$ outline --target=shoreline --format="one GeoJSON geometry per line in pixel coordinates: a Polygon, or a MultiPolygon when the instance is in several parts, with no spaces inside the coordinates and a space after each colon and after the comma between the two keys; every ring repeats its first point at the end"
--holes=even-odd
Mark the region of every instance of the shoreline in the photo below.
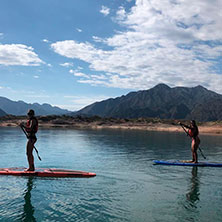
{"type": "MultiPolygon", "coordinates": [[[[177,133],[184,132],[180,125],[178,125],[179,120],[166,120],[150,118],[126,119],[105,118],[95,117],[81,117],[59,116],[42,116],[38,117],[39,123],[39,128],[53,128],[76,129],[109,129],[132,130],[154,131],[161,132],[175,132],[177,133]]],[[[217,135],[222,136],[222,121],[215,122],[199,122],[198,126],[200,134],[204,134],[217,135]]],[[[0,117],[0,127],[16,127],[22,122],[26,122],[27,118],[23,116],[21,117],[10,116],[0,117]]],[[[189,121],[184,121],[183,122],[189,125],[189,121]]]]}

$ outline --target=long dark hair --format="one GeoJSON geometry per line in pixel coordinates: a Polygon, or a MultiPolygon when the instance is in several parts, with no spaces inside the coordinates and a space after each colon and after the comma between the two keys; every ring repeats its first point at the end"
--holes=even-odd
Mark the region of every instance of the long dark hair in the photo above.
{"type": "Polygon", "coordinates": [[[195,130],[195,135],[196,137],[199,133],[199,130],[195,120],[192,120],[191,123],[195,130]]]}

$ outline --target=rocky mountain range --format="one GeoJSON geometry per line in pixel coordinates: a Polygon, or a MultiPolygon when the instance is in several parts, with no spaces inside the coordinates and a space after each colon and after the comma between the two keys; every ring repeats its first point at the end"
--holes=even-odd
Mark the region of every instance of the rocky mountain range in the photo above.
{"type": "MultiPolygon", "coordinates": [[[[201,86],[191,87],[192,88],[184,87],[176,87],[172,88],[164,84],[160,84],[148,90],[143,90],[129,93],[120,97],[112,98],[99,102],[94,103],[72,114],[72,115],[91,116],[122,118],[138,118],[142,117],[166,119],[194,119],[200,121],[211,121],[222,120],[222,95],[209,90],[201,86]]],[[[36,115],[56,115],[71,114],[68,110],[46,104],[41,105],[37,103],[29,104],[22,101],[13,101],[4,97],[0,97],[0,116],[3,116],[7,114],[18,115],[26,115],[28,109],[33,109],[36,111],[36,115]]]]}
{"type": "Polygon", "coordinates": [[[68,110],[62,109],[58,107],[49,105],[50,104],[43,104],[41,105],[37,103],[30,104],[22,101],[13,101],[9,99],[4,97],[0,97],[0,116],[3,116],[7,114],[15,115],[19,116],[20,115],[26,115],[28,109],[34,109],[37,116],[38,115],[59,115],[68,114],[69,112],[68,110]]]}
{"type": "Polygon", "coordinates": [[[194,119],[200,121],[209,121],[222,120],[222,96],[201,86],[191,87],[193,88],[183,87],[176,87],[172,88],[164,84],[160,84],[150,89],[130,93],[120,97],[112,98],[99,102],[94,103],[78,111],[75,115],[85,115],[89,116],[96,115],[103,117],[132,118],[145,117],[167,119],[194,119]]]}

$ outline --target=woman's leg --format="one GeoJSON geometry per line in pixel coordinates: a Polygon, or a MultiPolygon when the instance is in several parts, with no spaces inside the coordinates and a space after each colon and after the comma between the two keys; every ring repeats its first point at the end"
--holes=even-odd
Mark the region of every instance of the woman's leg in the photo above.
{"type": "Polygon", "coordinates": [[[29,139],[27,143],[26,152],[29,166],[28,171],[34,171],[35,169],[34,164],[34,160],[33,151],[34,145],[36,141],[37,140],[31,139],[29,139]]]}
{"type": "Polygon", "coordinates": [[[197,151],[199,144],[194,141],[196,140],[192,140],[192,161],[193,163],[197,163],[198,162],[198,158],[197,151]]]}

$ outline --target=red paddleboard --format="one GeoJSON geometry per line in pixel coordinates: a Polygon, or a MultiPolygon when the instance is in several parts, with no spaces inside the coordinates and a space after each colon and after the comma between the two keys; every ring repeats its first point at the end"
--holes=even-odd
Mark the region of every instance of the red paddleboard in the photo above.
{"type": "Polygon", "coordinates": [[[69,177],[93,177],[97,175],[94,173],[87,172],[81,171],[77,171],[64,169],[48,168],[38,168],[34,171],[26,171],[25,172],[26,168],[22,168],[20,167],[18,168],[0,168],[0,175],[4,175],[23,176],[27,176],[46,177],[56,177],[60,178],[69,177]]]}

